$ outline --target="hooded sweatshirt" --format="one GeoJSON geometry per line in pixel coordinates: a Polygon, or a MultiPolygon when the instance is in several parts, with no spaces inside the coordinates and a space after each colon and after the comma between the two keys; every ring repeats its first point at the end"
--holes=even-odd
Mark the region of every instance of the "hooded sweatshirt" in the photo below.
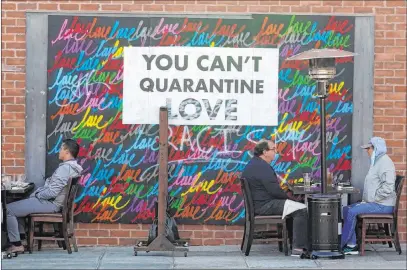
{"type": "Polygon", "coordinates": [[[47,200],[53,202],[57,207],[62,208],[63,204],[65,198],[68,193],[68,189],[67,185],[70,178],[74,178],[80,176],[83,169],[77,162],[76,160],[67,160],[69,161],[62,162],[52,175],[52,176],[46,179],[44,186],[39,188],[34,192],[35,196],[40,200],[47,200]]]}
{"type": "Polygon", "coordinates": [[[371,165],[365,179],[363,195],[362,199],[366,202],[374,202],[382,205],[389,206],[394,206],[396,201],[395,184],[396,173],[394,164],[388,155],[386,154],[387,150],[384,140],[381,138],[375,137],[371,139],[374,150],[371,160],[371,165]]]}

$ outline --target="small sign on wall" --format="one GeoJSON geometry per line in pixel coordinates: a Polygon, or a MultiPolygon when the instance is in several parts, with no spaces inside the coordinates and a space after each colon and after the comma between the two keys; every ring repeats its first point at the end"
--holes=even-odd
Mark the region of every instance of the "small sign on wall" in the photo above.
{"type": "Polygon", "coordinates": [[[124,52],[123,120],[123,124],[158,124],[159,118],[159,107],[166,106],[169,110],[169,124],[176,125],[243,125],[278,126],[278,80],[279,50],[275,48],[240,48],[190,47],[125,47],[124,52]]]}

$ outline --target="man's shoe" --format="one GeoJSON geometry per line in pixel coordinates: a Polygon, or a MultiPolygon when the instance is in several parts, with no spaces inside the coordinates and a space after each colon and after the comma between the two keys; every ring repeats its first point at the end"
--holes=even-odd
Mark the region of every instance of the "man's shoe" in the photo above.
{"type": "Polygon", "coordinates": [[[19,253],[24,253],[25,250],[23,245],[19,246],[15,246],[14,245],[10,246],[7,250],[8,253],[16,253],[21,254],[19,253]]]}
{"type": "Polygon", "coordinates": [[[345,246],[343,249],[344,254],[347,255],[355,255],[359,254],[358,249],[358,247],[357,246],[353,247],[345,246]]]}
{"type": "Polygon", "coordinates": [[[291,256],[296,257],[298,257],[302,259],[310,259],[311,257],[309,253],[305,250],[293,249],[291,255],[291,256]]]}

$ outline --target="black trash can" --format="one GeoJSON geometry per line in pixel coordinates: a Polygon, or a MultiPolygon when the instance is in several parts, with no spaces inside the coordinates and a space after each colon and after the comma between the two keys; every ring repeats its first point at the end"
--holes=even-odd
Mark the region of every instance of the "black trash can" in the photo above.
{"type": "Polygon", "coordinates": [[[338,226],[341,226],[340,222],[341,218],[341,197],[338,195],[316,194],[308,197],[308,219],[309,237],[312,251],[341,251],[340,244],[341,228],[338,226]]]}

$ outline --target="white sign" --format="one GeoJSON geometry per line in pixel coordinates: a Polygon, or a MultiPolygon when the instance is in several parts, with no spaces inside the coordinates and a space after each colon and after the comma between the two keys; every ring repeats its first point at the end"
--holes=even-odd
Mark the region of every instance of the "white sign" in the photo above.
{"type": "Polygon", "coordinates": [[[125,47],[124,53],[123,124],[159,124],[159,107],[167,106],[169,113],[169,124],[178,125],[244,125],[277,126],[278,122],[278,76],[279,50],[274,48],[240,48],[190,47],[125,47]]]}

